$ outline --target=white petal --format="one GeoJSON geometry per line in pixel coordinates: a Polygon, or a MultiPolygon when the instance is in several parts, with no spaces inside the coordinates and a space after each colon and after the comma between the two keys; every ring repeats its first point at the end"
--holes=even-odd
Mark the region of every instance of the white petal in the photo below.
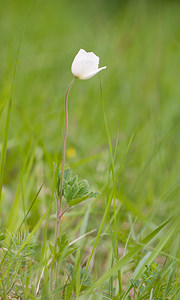
{"type": "Polygon", "coordinates": [[[87,58],[87,54],[85,50],[82,49],[81,48],[75,57],[72,64],[71,69],[72,72],[74,76],[79,77],[81,74],[82,70],[82,66],[84,66],[84,62],[85,64],[87,58]]]}
{"type": "Polygon", "coordinates": [[[88,79],[94,76],[102,70],[107,68],[105,67],[107,66],[99,68],[96,72],[89,74],[87,74],[87,75],[83,77],[79,77],[79,79],[84,80],[88,79]]]}
{"type": "Polygon", "coordinates": [[[90,78],[96,74],[100,71],[105,68],[105,67],[98,69],[99,61],[99,57],[97,56],[92,52],[86,52],[85,50],[81,49],[80,50],[74,59],[71,68],[71,70],[74,76],[80,79],[86,79],[90,78]]]}

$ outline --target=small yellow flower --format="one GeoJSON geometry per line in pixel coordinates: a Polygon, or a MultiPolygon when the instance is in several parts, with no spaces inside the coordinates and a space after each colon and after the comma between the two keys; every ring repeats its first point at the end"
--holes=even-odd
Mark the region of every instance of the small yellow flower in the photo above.
{"type": "Polygon", "coordinates": [[[75,157],[76,156],[76,152],[75,148],[71,147],[69,147],[66,152],[66,154],[67,158],[71,158],[70,159],[75,157]]]}

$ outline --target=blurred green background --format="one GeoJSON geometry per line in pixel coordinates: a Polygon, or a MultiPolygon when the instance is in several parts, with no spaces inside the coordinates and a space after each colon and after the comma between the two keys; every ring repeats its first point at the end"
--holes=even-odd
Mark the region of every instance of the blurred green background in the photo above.
{"type": "MultiPolygon", "coordinates": [[[[57,162],[57,154],[61,152],[64,128],[64,96],[69,83],[72,79],[71,64],[80,48],[93,52],[100,57],[100,66],[106,65],[107,69],[100,74],[107,118],[114,150],[119,135],[114,167],[119,168],[132,133],[134,132],[134,138],[119,181],[117,191],[117,199],[124,203],[124,210],[135,216],[155,217],[159,221],[179,210],[180,154],[180,84],[180,1],[107,1],[84,1],[76,0],[58,1],[36,0],[38,1],[0,0],[0,141],[2,142],[6,112],[12,84],[13,70],[20,41],[22,40],[15,82],[4,184],[6,190],[3,214],[12,202],[22,173],[24,161],[31,159],[27,156],[28,150],[32,160],[24,186],[25,202],[27,206],[32,192],[36,193],[39,185],[45,180],[47,188],[52,185],[53,162],[57,162]]],[[[77,80],[72,88],[69,99],[69,128],[67,144],[67,165],[71,165],[74,172],[88,179],[93,189],[101,191],[108,180],[108,172],[110,164],[110,157],[102,110],[99,75],[87,81],[77,80]]],[[[36,220],[41,214],[42,203],[37,205],[36,220]]],[[[44,210],[49,200],[47,191],[46,199],[43,203],[44,210]]]]}

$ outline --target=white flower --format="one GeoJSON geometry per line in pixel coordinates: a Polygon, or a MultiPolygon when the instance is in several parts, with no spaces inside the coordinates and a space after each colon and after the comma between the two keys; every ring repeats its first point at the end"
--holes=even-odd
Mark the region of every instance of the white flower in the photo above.
{"type": "Polygon", "coordinates": [[[71,68],[72,74],[76,77],[82,80],[88,79],[92,77],[102,70],[106,68],[106,66],[104,67],[98,68],[99,64],[99,57],[94,54],[93,52],[86,52],[85,50],[81,49],[80,49],[73,61],[71,68]]]}

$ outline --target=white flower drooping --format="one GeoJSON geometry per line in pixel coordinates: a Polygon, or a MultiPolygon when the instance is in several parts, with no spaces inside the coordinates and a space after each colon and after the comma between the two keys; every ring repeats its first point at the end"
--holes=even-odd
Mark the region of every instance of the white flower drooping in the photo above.
{"type": "Polygon", "coordinates": [[[79,79],[84,80],[88,79],[92,77],[102,70],[107,68],[105,67],[98,68],[99,64],[99,57],[97,56],[92,52],[86,52],[85,50],[81,49],[80,49],[73,61],[71,68],[72,73],[75,77],[79,79]]]}

